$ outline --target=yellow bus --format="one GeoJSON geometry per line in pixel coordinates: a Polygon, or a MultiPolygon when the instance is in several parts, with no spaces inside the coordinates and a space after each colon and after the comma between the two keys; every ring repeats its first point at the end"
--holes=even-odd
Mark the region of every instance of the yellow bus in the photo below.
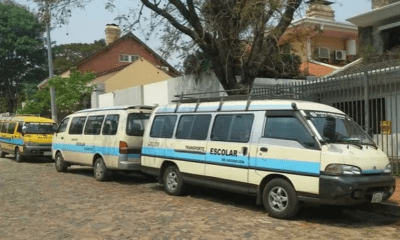
{"type": "Polygon", "coordinates": [[[36,116],[17,115],[10,117],[0,117],[0,154],[3,159],[8,154],[14,154],[16,162],[20,162],[35,157],[47,157],[51,158],[51,147],[54,130],[56,125],[53,120],[36,116]]]}

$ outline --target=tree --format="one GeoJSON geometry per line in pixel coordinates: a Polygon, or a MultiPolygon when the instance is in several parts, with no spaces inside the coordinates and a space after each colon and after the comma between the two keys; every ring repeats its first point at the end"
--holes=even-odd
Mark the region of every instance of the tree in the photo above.
{"type": "Polygon", "coordinates": [[[294,14],[301,4],[303,0],[188,0],[184,1],[180,0],[140,0],[142,5],[137,13],[138,20],[132,23],[132,27],[139,23],[145,6],[153,12],[150,24],[150,31],[154,31],[158,26],[166,22],[164,30],[166,34],[162,37],[163,45],[170,51],[183,46],[186,52],[191,49],[199,50],[210,58],[213,71],[225,90],[234,90],[227,94],[246,94],[253,84],[255,78],[260,76],[261,71],[275,72],[276,77],[278,68],[269,65],[283,59],[279,56],[281,52],[278,45],[279,40],[293,19],[294,14]],[[186,44],[182,44],[185,35],[190,38],[191,42],[186,44]],[[236,77],[239,72],[240,80],[236,77]]]}
{"type": "Polygon", "coordinates": [[[8,112],[14,112],[18,98],[25,83],[36,83],[45,78],[46,74],[45,66],[46,60],[45,50],[43,44],[43,37],[44,27],[39,22],[35,15],[24,8],[10,1],[0,3],[0,92],[6,99],[8,112]]]}
{"type": "MultiPolygon", "coordinates": [[[[141,0],[135,2],[135,8],[128,14],[122,14],[116,19],[125,23],[124,28],[128,30],[134,30],[138,27],[147,32],[146,39],[149,39],[151,34],[158,34],[158,30],[163,32],[161,52],[165,58],[178,51],[184,56],[199,50],[210,58],[213,71],[225,90],[233,90],[227,94],[246,94],[253,84],[256,77],[260,76],[260,71],[268,71],[278,77],[277,69],[269,65],[284,58],[278,56],[282,53],[278,45],[279,40],[290,24],[295,13],[304,0],[173,0],[141,0]],[[150,25],[143,28],[141,21],[147,21],[150,25]],[[151,18],[144,13],[147,9],[151,11],[151,18]],[[239,72],[240,80],[236,79],[239,72]]],[[[111,10],[115,7],[112,0],[108,0],[105,8],[111,10]]],[[[72,0],[58,0],[66,3],[72,0]]]]}
{"type": "Polygon", "coordinates": [[[66,115],[82,109],[85,107],[84,101],[89,99],[91,95],[94,86],[88,86],[88,83],[92,81],[95,77],[95,74],[90,72],[83,74],[77,72],[72,72],[69,78],[64,78],[57,76],[49,80],[49,84],[45,87],[35,93],[32,100],[28,100],[24,108],[18,110],[18,113],[25,114],[39,114],[43,116],[50,116],[50,87],[55,87],[57,91],[56,98],[56,102],[58,109],[60,115],[66,115]]]}
{"type": "Polygon", "coordinates": [[[96,41],[92,44],[82,43],[73,43],[54,46],[53,49],[54,68],[55,74],[60,74],[67,69],[74,66],[74,64],[80,61],[85,58],[90,56],[106,45],[104,39],[96,41]]]}

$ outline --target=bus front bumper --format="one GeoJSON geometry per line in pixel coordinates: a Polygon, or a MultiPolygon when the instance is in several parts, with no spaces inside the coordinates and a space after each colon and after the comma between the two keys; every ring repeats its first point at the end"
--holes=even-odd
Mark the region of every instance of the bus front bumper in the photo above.
{"type": "Polygon", "coordinates": [[[380,175],[358,176],[340,176],[320,175],[320,202],[322,203],[338,205],[351,205],[368,202],[372,202],[374,195],[380,195],[383,197],[379,197],[375,200],[381,200],[383,201],[389,199],[395,191],[396,184],[394,176],[388,175],[380,175]]]}
{"type": "Polygon", "coordinates": [[[28,146],[24,145],[23,148],[23,156],[28,157],[35,157],[39,156],[52,158],[51,149],[51,145],[47,146],[28,146]]]}

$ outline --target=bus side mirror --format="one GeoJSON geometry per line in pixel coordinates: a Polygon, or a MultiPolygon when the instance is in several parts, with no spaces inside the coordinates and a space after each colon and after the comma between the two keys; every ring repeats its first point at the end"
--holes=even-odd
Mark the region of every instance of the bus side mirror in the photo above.
{"type": "Polygon", "coordinates": [[[27,134],[26,133],[26,128],[27,130],[26,126],[22,126],[21,133],[23,135],[27,134]]]}

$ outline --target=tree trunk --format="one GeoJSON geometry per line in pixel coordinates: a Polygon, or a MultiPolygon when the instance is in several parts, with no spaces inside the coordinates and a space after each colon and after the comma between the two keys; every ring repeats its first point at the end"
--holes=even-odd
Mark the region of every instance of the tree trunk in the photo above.
{"type": "Polygon", "coordinates": [[[7,110],[9,113],[14,113],[15,103],[14,105],[14,100],[10,98],[7,98],[8,107],[7,110]]]}
{"type": "Polygon", "coordinates": [[[16,103],[15,98],[14,100],[11,93],[7,93],[6,96],[7,106],[8,104],[7,108],[7,112],[12,113],[14,113],[15,105],[15,101],[16,103]]]}

